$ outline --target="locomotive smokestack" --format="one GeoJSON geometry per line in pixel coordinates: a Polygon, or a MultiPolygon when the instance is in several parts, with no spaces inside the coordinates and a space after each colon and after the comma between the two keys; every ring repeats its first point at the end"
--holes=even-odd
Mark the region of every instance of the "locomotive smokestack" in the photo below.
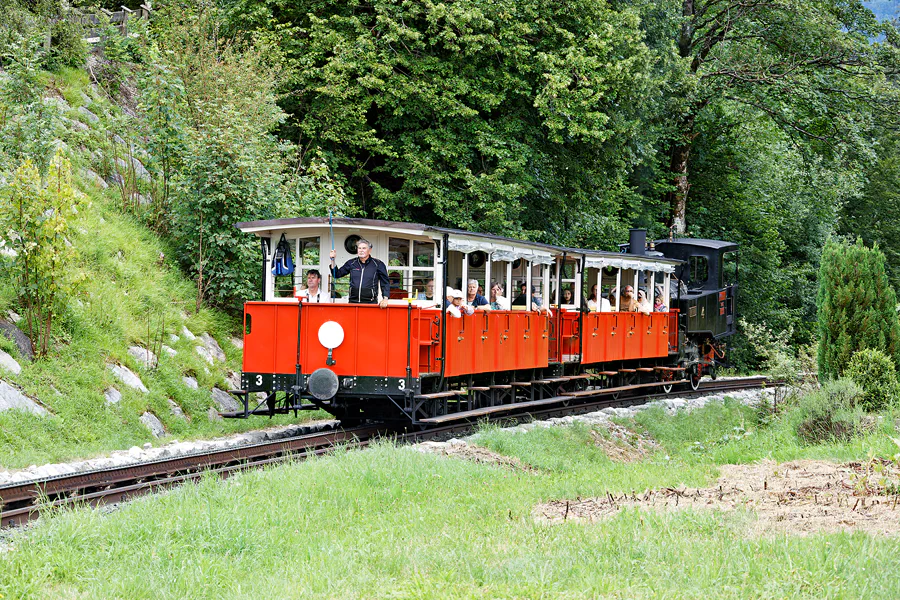
{"type": "Polygon", "coordinates": [[[641,229],[633,228],[629,230],[629,253],[637,255],[646,255],[646,229],[641,229]]]}

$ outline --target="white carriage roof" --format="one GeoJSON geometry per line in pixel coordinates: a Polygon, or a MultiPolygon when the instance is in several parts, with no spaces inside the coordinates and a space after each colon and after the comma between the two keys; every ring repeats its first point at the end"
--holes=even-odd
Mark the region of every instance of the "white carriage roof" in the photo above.
{"type": "MultiPolygon", "coordinates": [[[[434,239],[447,235],[450,250],[465,252],[483,251],[492,254],[494,261],[508,261],[522,258],[538,264],[551,264],[555,257],[565,253],[573,258],[583,255],[589,267],[601,268],[606,266],[646,270],[672,272],[680,260],[662,257],[644,256],[558,246],[488,234],[419,224],[370,219],[350,218],[333,218],[333,226],[338,229],[389,231],[398,235],[422,236],[434,239]]],[[[293,230],[318,229],[329,226],[329,219],[325,217],[303,217],[296,218],[242,222],[235,225],[241,231],[263,237],[271,236],[275,231],[281,232],[293,230]]]]}

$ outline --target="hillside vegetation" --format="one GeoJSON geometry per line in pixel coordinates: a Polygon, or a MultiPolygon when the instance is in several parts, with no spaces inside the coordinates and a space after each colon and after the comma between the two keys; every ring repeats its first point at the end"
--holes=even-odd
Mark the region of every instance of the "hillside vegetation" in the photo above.
{"type": "MultiPolygon", "coordinates": [[[[21,356],[14,342],[0,336],[0,346],[22,364],[21,374],[2,372],[3,380],[13,383],[51,413],[48,417],[17,410],[0,412],[0,467],[19,467],[142,444],[155,439],[139,418],[147,411],[159,418],[171,439],[214,435],[261,426],[258,421],[224,421],[209,416],[222,408],[211,398],[211,388],[233,389],[237,383],[225,381],[231,372],[240,371],[241,350],[230,340],[240,339],[239,320],[213,309],[197,306],[195,284],[185,277],[171,256],[171,250],[146,223],[147,216],[139,199],[134,210],[123,211],[121,188],[107,183],[126,170],[111,167],[115,156],[129,156],[129,142],[115,140],[120,122],[131,118],[91,83],[85,70],[64,69],[58,72],[39,74],[45,94],[44,104],[56,111],[52,143],[71,156],[74,186],[83,196],[81,210],[71,220],[68,240],[78,257],[67,267],[81,276],[81,282],[69,296],[55,326],[49,354],[31,363],[21,356]],[[185,336],[183,327],[197,335],[209,332],[219,343],[227,359],[209,361],[195,349],[204,345],[185,336]],[[139,375],[149,392],[145,393],[125,385],[113,373],[109,365],[124,365],[139,375]],[[158,367],[150,368],[127,351],[134,345],[159,352],[158,367]],[[121,400],[112,405],[105,394],[112,387],[121,393],[121,400]],[[184,376],[196,378],[198,389],[193,389],[185,383],[184,376]],[[172,413],[174,403],[184,414],[172,413]],[[160,348],[167,345],[174,354],[160,348]]],[[[0,287],[0,316],[18,310],[16,288],[8,278],[0,287]]],[[[0,276],[9,277],[9,268],[0,276]]]]}

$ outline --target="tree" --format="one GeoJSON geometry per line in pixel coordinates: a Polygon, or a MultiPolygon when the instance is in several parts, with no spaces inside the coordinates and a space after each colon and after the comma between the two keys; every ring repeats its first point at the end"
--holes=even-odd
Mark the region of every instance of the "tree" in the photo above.
{"type": "Polygon", "coordinates": [[[270,53],[264,45],[236,43],[219,34],[220,15],[214,7],[192,5],[172,5],[154,20],[154,45],[147,52],[156,62],[143,79],[142,106],[148,116],[149,146],[154,148],[172,187],[167,222],[181,266],[197,281],[197,306],[203,301],[236,313],[258,287],[259,248],[250,237],[233,228],[236,222],[270,218],[280,214],[293,188],[286,180],[286,150],[271,133],[286,117],[275,101],[276,70],[270,53]]]}
{"type": "Polygon", "coordinates": [[[65,310],[66,300],[82,279],[82,275],[73,268],[76,253],[66,239],[70,219],[77,213],[83,197],[71,188],[71,168],[68,160],[58,150],[50,163],[47,186],[42,186],[40,174],[30,159],[16,170],[13,181],[0,189],[0,233],[7,248],[13,251],[12,269],[20,305],[24,312],[29,336],[36,355],[48,354],[54,317],[65,310]]]}
{"type": "Polygon", "coordinates": [[[837,0],[752,0],[679,0],[682,16],[676,51],[689,73],[676,96],[683,99],[672,116],[674,125],[669,151],[669,167],[673,177],[673,190],[668,194],[671,227],[680,235],[686,231],[687,198],[691,186],[689,166],[696,136],[698,119],[704,111],[724,102],[751,107],[795,140],[802,140],[811,152],[830,157],[866,151],[873,121],[895,121],[900,95],[887,79],[898,72],[897,33],[891,24],[879,23],[862,2],[837,0]],[[887,42],[871,41],[885,35],[887,42]]]}
{"type": "Polygon", "coordinates": [[[555,242],[611,247],[620,239],[640,202],[626,173],[654,144],[643,137],[641,116],[648,99],[658,94],[650,69],[655,54],[643,43],[638,10],[593,0],[564,3],[541,0],[462,1],[447,3],[376,0],[372,2],[235,0],[229,2],[232,28],[273,40],[286,56],[282,106],[292,116],[281,132],[302,147],[318,147],[349,185],[347,190],[363,214],[529,237],[555,242]]]}
{"type": "Polygon", "coordinates": [[[896,367],[900,362],[900,322],[897,315],[897,298],[885,272],[885,257],[877,247],[871,249],[864,246],[860,239],[854,244],[829,240],[823,252],[819,276],[818,310],[819,338],[818,354],[819,374],[822,379],[841,377],[847,368],[854,353],[864,349],[875,349],[885,352],[893,361],[896,367]]]}

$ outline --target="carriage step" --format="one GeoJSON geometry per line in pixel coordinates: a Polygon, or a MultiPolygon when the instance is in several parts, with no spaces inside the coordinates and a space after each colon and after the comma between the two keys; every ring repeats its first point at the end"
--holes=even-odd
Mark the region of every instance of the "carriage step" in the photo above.
{"type": "Polygon", "coordinates": [[[450,391],[439,392],[426,394],[422,394],[414,396],[414,398],[419,399],[435,399],[456,396],[461,394],[462,392],[455,390],[448,390],[450,391]]]}
{"type": "Polygon", "coordinates": [[[645,367],[639,367],[635,369],[640,372],[653,372],[654,370],[653,368],[645,367]]]}
{"type": "Polygon", "coordinates": [[[496,389],[507,390],[512,388],[512,385],[501,384],[499,385],[493,385],[489,386],[491,390],[492,389],[496,389]]]}
{"type": "Polygon", "coordinates": [[[672,380],[674,381],[656,382],[609,388],[579,391],[575,392],[563,392],[562,395],[569,397],[580,397],[609,394],[648,387],[678,384],[687,382],[689,380],[672,380]]]}
{"type": "Polygon", "coordinates": [[[675,372],[679,371],[683,371],[686,369],[682,367],[672,367],[658,366],[654,368],[654,369],[658,371],[675,372]]]}
{"type": "Polygon", "coordinates": [[[599,371],[596,375],[614,376],[618,375],[618,371],[599,371]]]}
{"type": "Polygon", "coordinates": [[[451,421],[467,419],[495,413],[512,411],[524,408],[541,406],[560,403],[570,400],[568,397],[560,396],[546,399],[508,404],[465,411],[440,416],[421,419],[421,423],[439,424],[451,421]]]}
{"type": "Polygon", "coordinates": [[[468,391],[489,391],[490,387],[486,386],[473,386],[468,388],[468,391]]]}
{"type": "Polygon", "coordinates": [[[636,369],[632,369],[624,368],[619,370],[620,373],[632,373],[636,372],[636,369]]]}
{"type": "Polygon", "coordinates": [[[533,384],[530,382],[511,382],[511,385],[515,387],[529,387],[533,384]]]}

